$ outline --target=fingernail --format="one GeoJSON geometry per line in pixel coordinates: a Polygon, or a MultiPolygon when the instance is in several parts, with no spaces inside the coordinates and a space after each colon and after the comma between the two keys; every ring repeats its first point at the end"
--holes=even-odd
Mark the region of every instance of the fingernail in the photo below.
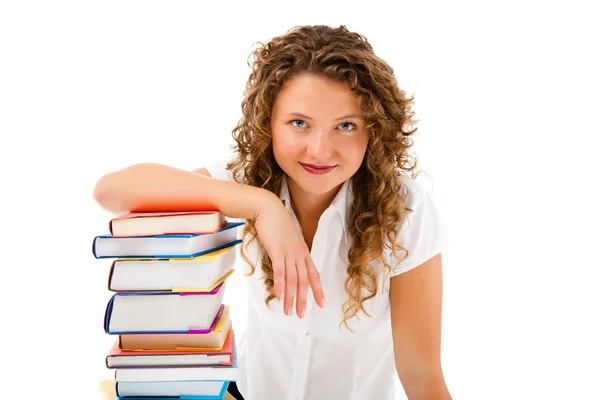
{"type": "Polygon", "coordinates": [[[279,292],[278,296],[278,300],[282,300],[283,296],[283,291],[282,291],[280,292],[279,292]]]}
{"type": "Polygon", "coordinates": [[[291,316],[291,306],[288,306],[285,312],[285,314],[289,316],[290,314],[291,316]]]}
{"type": "Polygon", "coordinates": [[[324,308],[325,306],[325,298],[323,298],[325,297],[321,298],[321,308],[324,308]]]}
{"type": "Polygon", "coordinates": [[[299,315],[302,320],[305,316],[305,310],[303,307],[300,311],[300,315],[299,315]]]}

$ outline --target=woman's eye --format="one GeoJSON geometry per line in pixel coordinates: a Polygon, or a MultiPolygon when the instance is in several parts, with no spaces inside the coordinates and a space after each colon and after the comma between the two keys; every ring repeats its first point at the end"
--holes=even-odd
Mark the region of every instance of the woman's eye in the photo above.
{"type": "Polygon", "coordinates": [[[294,124],[295,122],[299,122],[304,123],[304,121],[303,120],[295,119],[297,120],[293,120],[291,121],[294,126],[298,128],[302,128],[302,126],[299,126],[294,124]]]}
{"type": "MultiPolygon", "coordinates": [[[[355,124],[348,122],[343,122],[340,126],[348,125],[353,128],[356,128],[355,124]]],[[[352,129],[342,129],[342,131],[349,131],[352,129]]]]}

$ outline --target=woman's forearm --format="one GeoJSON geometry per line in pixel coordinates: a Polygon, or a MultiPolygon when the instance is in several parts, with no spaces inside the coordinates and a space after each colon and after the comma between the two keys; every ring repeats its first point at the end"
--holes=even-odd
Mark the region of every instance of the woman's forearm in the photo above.
{"type": "Polygon", "coordinates": [[[267,190],[233,182],[218,180],[196,173],[160,164],[150,163],[133,165],[118,171],[112,172],[100,178],[94,189],[94,198],[102,208],[114,214],[120,214],[131,211],[145,212],[154,211],[188,211],[212,209],[220,210],[227,217],[248,219],[254,218],[259,209],[277,200],[276,196],[267,190]]]}

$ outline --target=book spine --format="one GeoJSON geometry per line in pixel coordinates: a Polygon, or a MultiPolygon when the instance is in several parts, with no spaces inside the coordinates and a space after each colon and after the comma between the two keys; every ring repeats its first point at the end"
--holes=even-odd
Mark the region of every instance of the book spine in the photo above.
{"type": "Polygon", "coordinates": [[[104,327],[105,333],[110,334],[112,334],[109,329],[111,313],[112,313],[113,305],[116,294],[112,296],[111,297],[108,303],[105,311],[104,322],[104,327]]]}

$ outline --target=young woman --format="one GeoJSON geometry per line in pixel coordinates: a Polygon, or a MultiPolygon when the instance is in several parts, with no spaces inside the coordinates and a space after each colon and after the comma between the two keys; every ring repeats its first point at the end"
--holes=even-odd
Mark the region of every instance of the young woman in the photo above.
{"type": "Polygon", "coordinates": [[[190,172],[159,164],[138,164],[107,174],[98,181],[93,196],[101,206],[117,215],[127,211],[219,209],[229,217],[246,219],[242,255],[249,268],[245,278],[249,287],[247,333],[238,339],[240,379],[237,383],[242,396],[248,400],[291,399],[394,399],[395,378],[399,378],[409,399],[451,399],[441,367],[442,249],[448,240],[444,223],[429,194],[415,180],[416,160],[408,154],[416,130],[411,109],[413,99],[398,87],[392,68],[376,56],[366,37],[349,31],[344,25],[336,29],[322,25],[297,27],[256,48],[242,106],[243,116],[233,131],[236,144],[232,158],[190,172]]]}

